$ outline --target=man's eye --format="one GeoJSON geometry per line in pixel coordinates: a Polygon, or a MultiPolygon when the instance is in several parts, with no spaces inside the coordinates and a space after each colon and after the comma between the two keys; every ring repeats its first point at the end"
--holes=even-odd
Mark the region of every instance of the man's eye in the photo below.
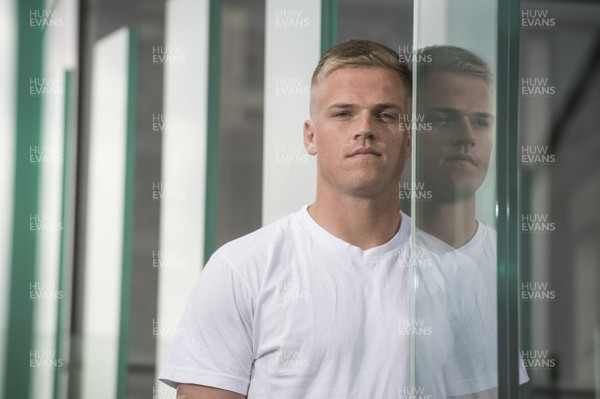
{"type": "Polygon", "coordinates": [[[343,112],[337,112],[333,114],[333,117],[338,118],[345,118],[350,116],[350,113],[346,111],[341,111],[343,112]]]}
{"type": "Polygon", "coordinates": [[[491,124],[489,120],[485,119],[480,119],[476,121],[476,126],[479,128],[484,129],[489,128],[491,124]]]}
{"type": "Polygon", "coordinates": [[[446,115],[430,115],[427,119],[427,121],[431,123],[435,126],[445,126],[451,122],[451,118],[446,115]]]}
{"type": "Polygon", "coordinates": [[[386,112],[382,113],[379,116],[382,121],[386,123],[394,123],[398,121],[399,119],[399,115],[391,113],[384,113],[386,112]]]}

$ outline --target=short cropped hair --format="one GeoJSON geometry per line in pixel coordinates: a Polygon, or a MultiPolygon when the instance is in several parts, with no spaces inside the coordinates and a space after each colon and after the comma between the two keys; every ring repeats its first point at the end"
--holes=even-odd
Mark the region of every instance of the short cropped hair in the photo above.
{"type": "Polygon", "coordinates": [[[412,75],[409,65],[405,62],[401,61],[398,53],[384,45],[367,40],[361,39],[352,39],[338,44],[327,51],[323,56],[317,66],[312,76],[311,83],[311,115],[313,111],[315,92],[317,86],[330,74],[339,69],[357,67],[378,67],[388,69],[397,73],[406,90],[407,96],[410,99],[412,87],[412,75]]]}
{"type": "Polygon", "coordinates": [[[439,45],[422,48],[418,52],[418,60],[424,59],[428,61],[417,63],[417,78],[420,82],[428,75],[434,73],[456,73],[473,75],[482,78],[491,89],[493,82],[493,75],[488,63],[474,53],[461,47],[446,45],[439,45]]]}

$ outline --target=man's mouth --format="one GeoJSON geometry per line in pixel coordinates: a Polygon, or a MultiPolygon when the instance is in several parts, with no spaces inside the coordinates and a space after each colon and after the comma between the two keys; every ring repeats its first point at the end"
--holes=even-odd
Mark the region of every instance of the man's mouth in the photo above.
{"type": "Polygon", "coordinates": [[[380,157],[381,153],[369,147],[361,147],[350,154],[349,157],[360,156],[376,156],[380,157]]]}
{"type": "Polygon", "coordinates": [[[473,157],[467,154],[457,154],[455,155],[449,156],[444,159],[447,161],[451,161],[449,162],[455,161],[459,161],[468,162],[474,165],[477,165],[477,163],[473,157]]]}

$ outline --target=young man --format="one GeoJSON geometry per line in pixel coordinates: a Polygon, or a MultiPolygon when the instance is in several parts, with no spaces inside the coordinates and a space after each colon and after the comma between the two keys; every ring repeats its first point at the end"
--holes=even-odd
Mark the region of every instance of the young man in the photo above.
{"type": "MultiPolygon", "coordinates": [[[[491,309],[484,314],[491,319],[487,323],[492,326],[494,347],[496,340],[496,256],[497,252],[496,231],[476,219],[476,193],[487,175],[493,143],[494,109],[492,96],[493,78],[491,70],[486,62],[470,51],[455,46],[432,46],[419,51],[420,58],[430,62],[419,64],[417,71],[417,113],[424,115],[424,120],[431,124],[431,130],[419,133],[417,148],[417,180],[423,182],[425,189],[431,191],[431,200],[417,203],[416,224],[418,229],[417,242],[441,256],[462,256],[475,264],[482,274],[491,309]]],[[[521,364],[520,379],[522,383],[529,380],[521,364]]]]}
{"type": "Polygon", "coordinates": [[[442,273],[436,268],[421,272],[408,267],[411,257],[408,245],[410,220],[399,208],[398,182],[411,148],[410,132],[400,128],[399,118],[410,113],[411,72],[392,49],[368,41],[352,40],[335,46],[325,54],[314,72],[311,85],[310,119],[304,123],[304,143],[308,153],[317,157],[317,193],[315,202],[292,215],[221,247],[206,265],[191,296],[181,322],[181,333],[175,340],[169,358],[162,370],[159,379],[178,389],[178,394],[187,399],[198,398],[394,398],[413,397],[411,343],[416,331],[434,336],[423,346],[416,345],[423,358],[422,384],[432,398],[469,394],[489,388],[491,382],[476,374],[488,357],[476,302],[460,293],[475,286],[459,273],[442,273]],[[421,276],[428,289],[412,296],[415,275],[421,276]],[[417,305],[427,326],[413,322],[412,304],[417,305]]]}

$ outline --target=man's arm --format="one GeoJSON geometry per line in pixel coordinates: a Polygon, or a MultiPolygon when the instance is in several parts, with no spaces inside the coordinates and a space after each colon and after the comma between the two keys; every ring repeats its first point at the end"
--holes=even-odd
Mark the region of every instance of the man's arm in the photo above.
{"type": "Polygon", "coordinates": [[[247,396],[227,390],[200,385],[190,384],[179,384],[177,388],[177,399],[245,399],[247,396]]]}
{"type": "Polygon", "coordinates": [[[245,398],[234,393],[246,394],[249,386],[254,357],[252,346],[252,330],[254,291],[249,291],[249,285],[242,274],[234,272],[230,263],[217,252],[211,258],[201,273],[186,305],[178,331],[173,340],[169,356],[163,365],[158,379],[172,387],[180,386],[179,393],[180,397],[188,399],[197,398],[211,398],[236,399],[245,398]],[[190,383],[192,391],[184,387],[190,383]],[[213,387],[222,389],[206,388],[201,387],[213,387]]]}

